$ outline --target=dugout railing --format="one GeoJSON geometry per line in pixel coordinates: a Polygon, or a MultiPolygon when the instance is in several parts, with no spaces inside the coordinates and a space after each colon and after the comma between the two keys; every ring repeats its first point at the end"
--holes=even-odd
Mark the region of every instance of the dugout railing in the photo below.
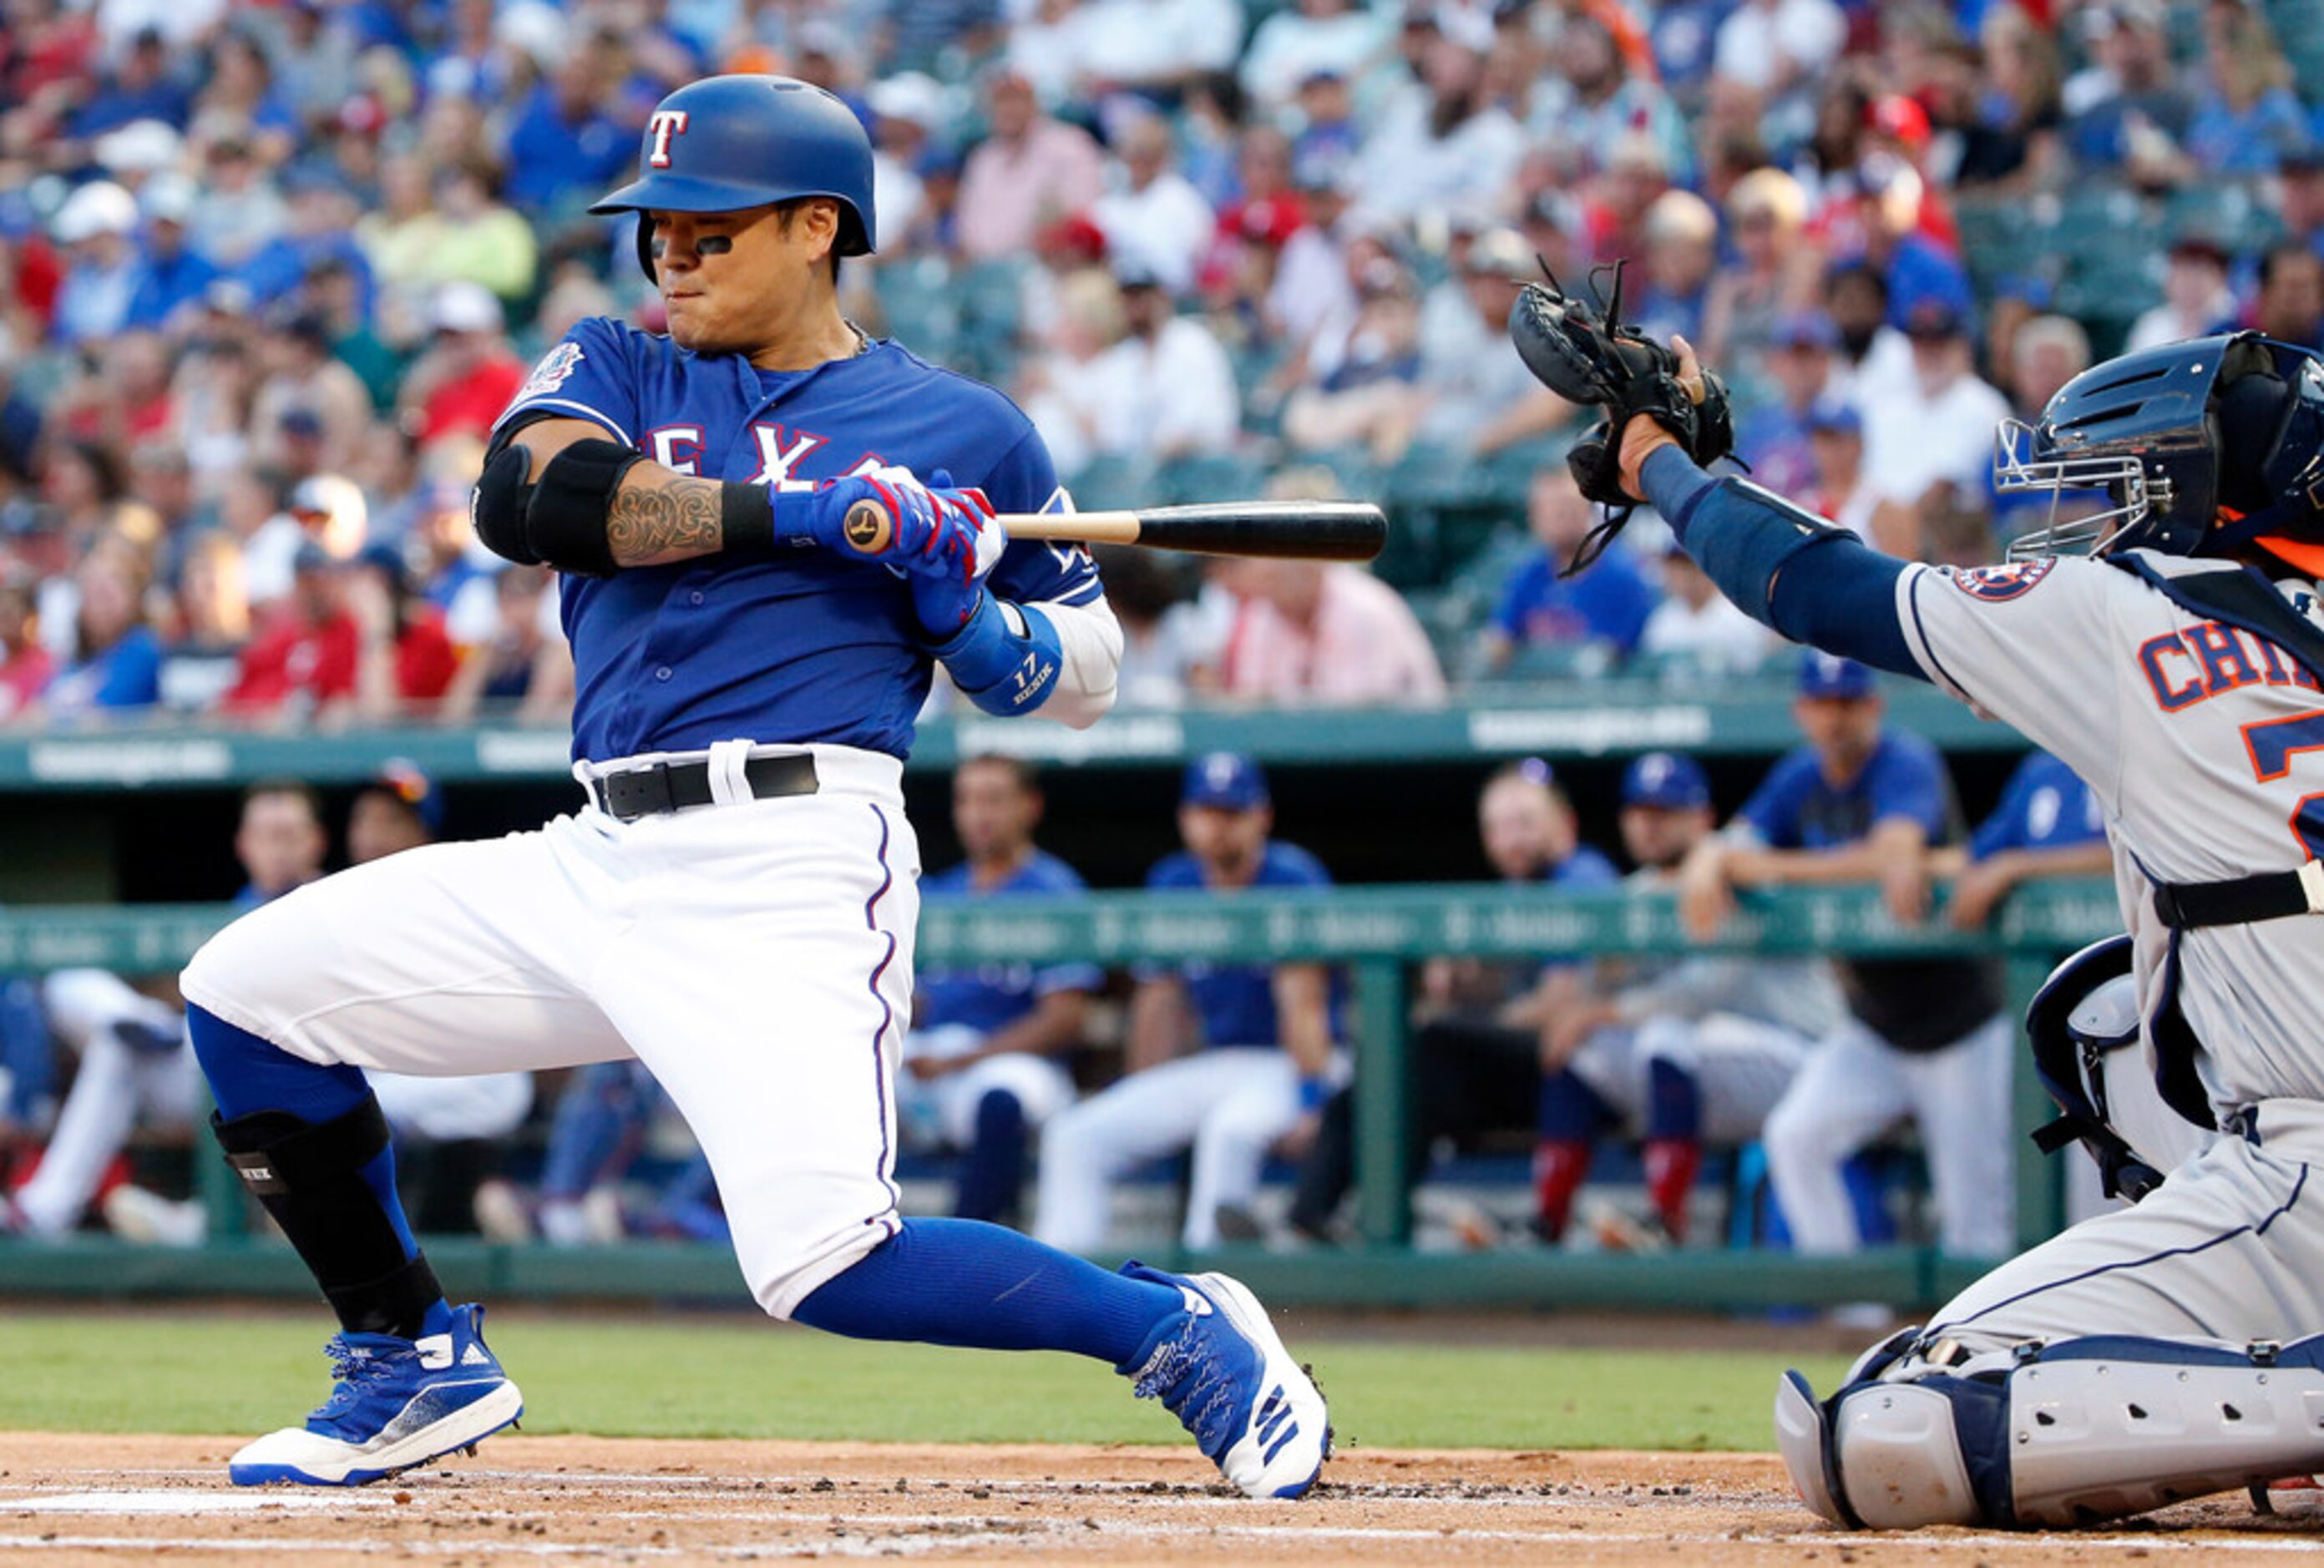
{"type": "MultiPolygon", "coordinates": [[[[1357,1093],[1357,1247],[1272,1253],[1238,1248],[1220,1256],[1257,1287],[1286,1300],[1353,1305],[1752,1308],[1866,1300],[1926,1305],[1972,1277],[1983,1260],[1946,1259],[1923,1247],[1888,1247],[1842,1259],[1805,1259],[1775,1249],[1691,1248],[1657,1255],[1572,1254],[1539,1249],[1454,1254],[1412,1248],[1406,986],[1410,967],[1427,956],[1531,957],[1665,953],[1690,945],[1668,898],[1471,885],[1426,885],[1208,896],[1128,892],[924,907],[918,955],[924,967],[1084,960],[1118,968],[1143,963],[1324,960],[1345,965],[1351,978],[1357,1093]]],[[[1985,931],[1954,932],[1936,911],[1916,926],[1896,922],[1870,888],[1794,889],[1746,895],[1735,918],[1707,950],[1881,956],[1991,954],[2006,961],[2013,1008],[2019,1010],[2059,956],[2120,927],[2110,883],[2076,880],[2020,888],[1985,931]]],[[[239,1236],[244,1210],[221,1161],[196,1160],[220,1225],[211,1244],[189,1250],[130,1248],[97,1238],[52,1244],[0,1243],[0,1294],[309,1294],[311,1287],[288,1249],[239,1236]]],[[[450,1288],[509,1296],[744,1299],[725,1249],[653,1243],[566,1250],[445,1238],[429,1249],[450,1288]]],[[[0,910],[0,973],[93,965],[132,973],[172,970],[228,915],[224,906],[56,907],[0,910]]],[[[2050,1111],[2020,1052],[2014,1128],[1995,1130],[2016,1147],[2019,1240],[2027,1244],[2053,1233],[2062,1218],[2060,1171],[2025,1136],[2050,1111]]]]}
{"type": "MultiPolygon", "coordinates": [[[[908,767],[915,772],[946,771],[967,755],[993,751],[1068,766],[1152,768],[1217,749],[1248,752],[1266,764],[1314,765],[1481,761],[1534,754],[1559,761],[1671,749],[1713,756],[1775,756],[1797,744],[1790,664],[1751,677],[1634,677],[1477,687],[1445,704],[1407,708],[1264,708],[1222,705],[1118,712],[1090,730],[981,717],[938,717],[921,724],[908,767]]],[[[547,781],[568,777],[569,732],[560,727],[412,723],[320,732],[309,728],[186,726],[152,721],[42,732],[0,732],[0,791],[16,795],[171,789],[231,789],[284,775],[321,786],[361,783],[389,759],[409,759],[443,783],[547,781]]],[[[1886,681],[1890,721],[1923,736],[1947,753],[2024,752],[2025,740],[1919,682],[1886,681]]]]}

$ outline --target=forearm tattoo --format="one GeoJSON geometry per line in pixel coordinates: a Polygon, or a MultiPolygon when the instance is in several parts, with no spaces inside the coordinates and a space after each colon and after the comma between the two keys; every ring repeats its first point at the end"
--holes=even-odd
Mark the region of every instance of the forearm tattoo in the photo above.
{"type": "Polygon", "coordinates": [[[624,483],[613,498],[607,512],[608,540],[615,560],[623,567],[640,567],[690,558],[723,549],[722,506],[718,483],[675,475],[662,483],[624,483]]]}

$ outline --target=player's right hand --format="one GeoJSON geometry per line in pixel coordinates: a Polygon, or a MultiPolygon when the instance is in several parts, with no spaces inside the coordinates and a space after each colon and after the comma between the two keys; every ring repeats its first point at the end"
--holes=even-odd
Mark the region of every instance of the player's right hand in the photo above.
{"type": "Polygon", "coordinates": [[[804,537],[835,553],[879,563],[906,576],[967,583],[975,576],[981,523],[990,511],[977,493],[929,489],[903,469],[888,468],[872,475],[853,475],[823,484],[813,491],[777,493],[776,531],[779,536],[804,537]]]}

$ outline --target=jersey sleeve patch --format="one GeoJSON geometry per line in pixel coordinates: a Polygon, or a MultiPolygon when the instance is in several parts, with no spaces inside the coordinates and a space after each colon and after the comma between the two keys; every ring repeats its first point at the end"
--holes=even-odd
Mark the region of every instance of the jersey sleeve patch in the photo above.
{"type": "Polygon", "coordinates": [[[584,351],[578,344],[568,339],[559,342],[551,347],[533,369],[512,401],[520,402],[553,392],[566,383],[585,357],[584,351]]]}
{"type": "Polygon", "coordinates": [[[2043,557],[2033,560],[1996,564],[1969,568],[1944,567],[1940,569],[1959,588],[1972,598],[1987,603],[2004,603],[2024,596],[2047,576],[2056,565],[2056,557],[2043,557]]]}

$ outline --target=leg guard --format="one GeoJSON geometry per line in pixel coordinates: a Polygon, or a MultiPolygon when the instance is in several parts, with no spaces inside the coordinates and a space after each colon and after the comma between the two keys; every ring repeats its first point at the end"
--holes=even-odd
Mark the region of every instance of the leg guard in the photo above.
{"type": "Polygon", "coordinates": [[[413,1337],[443,1292],[413,1241],[394,1199],[389,1130],[375,1101],[367,1095],[355,1108],[322,1123],[310,1123],[287,1111],[262,1111],[227,1121],[213,1114],[212,1129],[246,1190],[259,1200],[296,1249],[348,1332],[413,1337]]]}
{"type": "Polygon", "coordinates": [[[1795,1485],[1814,1512],[1849,1527],[1902,1528],[1937,1524],[2057,1527],[2087,1525],[2324,1466],[2324,1336],[2284,1347],[2106,1335],[2024,1346],[1947,1364],[1946,1344],[1858,1373],[1836,1397],[1819,1406],[1800,1375],[1787,1372],[1776,1394],[1778,1443],[1795,1485]]]}

